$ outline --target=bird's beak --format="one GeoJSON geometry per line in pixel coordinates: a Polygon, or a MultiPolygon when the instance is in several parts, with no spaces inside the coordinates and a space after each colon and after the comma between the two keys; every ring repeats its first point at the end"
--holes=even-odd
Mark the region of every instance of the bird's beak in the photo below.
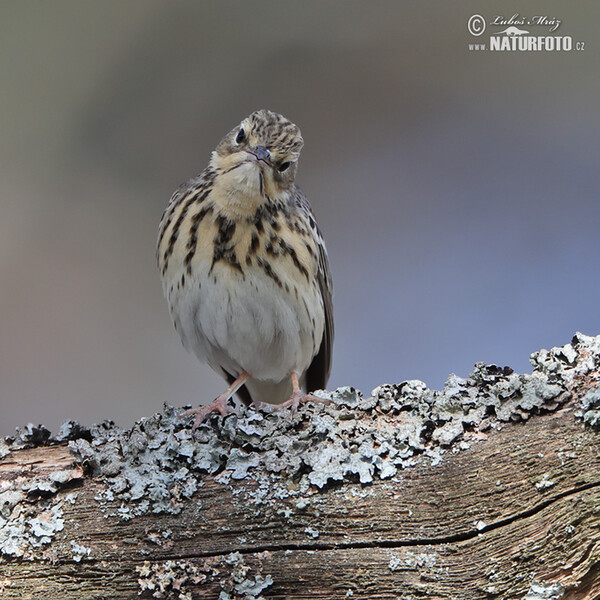
{"type": "Polygon", "coordinates": [[[263,161],[266,165],[271,166],[271,158],[270,151],[266,147],[262,146],[256,146],[246,151],[255,157],[259,161],[263,161]]]}

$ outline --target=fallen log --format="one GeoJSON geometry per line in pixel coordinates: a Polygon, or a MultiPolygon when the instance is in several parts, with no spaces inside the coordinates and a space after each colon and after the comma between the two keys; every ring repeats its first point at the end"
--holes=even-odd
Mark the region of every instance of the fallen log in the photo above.
{"type": "Polygon", "coordinates": [[[349,387],[330,393],[331,405],[303,405],[296,413],[240,407],[238,415],[214,415],[195,432],[172,406],[123,430],[108,422],[88,428],[68,421],[54,437],[43,427],[28,426],[0,443],[0,598],[123,599],[140,598],[211,599],[462,599],[590,600],[600,597],[600,339],[577,334],[571,344],[532,354],[533,373],[516,375],[509,369],[478,363],[469,378],[449,377],[442,391],[431,391],[419,380],[377,387],[368,399],[349,387]]]}

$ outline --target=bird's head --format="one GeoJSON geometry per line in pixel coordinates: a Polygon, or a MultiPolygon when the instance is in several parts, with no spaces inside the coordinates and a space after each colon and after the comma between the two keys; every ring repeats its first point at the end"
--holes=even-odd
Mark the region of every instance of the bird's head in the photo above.
{"type": "Polygon", "coordinates": [[[242,193],[249,196],[257,193],[261,196],[277,197],[288,190],[294,181],[297,169],[297,164],[303,144],[303,139],[297,126],[279,114],[263,109],[252,113],[222,139],[213,153],[211,163],[228,181],[232,189],[237,185],[242,193]]]}

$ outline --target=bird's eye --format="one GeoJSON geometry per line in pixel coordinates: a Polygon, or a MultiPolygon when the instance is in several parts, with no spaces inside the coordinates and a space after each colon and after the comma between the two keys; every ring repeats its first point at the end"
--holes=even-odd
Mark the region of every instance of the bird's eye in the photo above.
{"type": "Polygon", "coordinates": [[[239,132],[238,132],[236,137],[235,140],[237,144],[241,144],[245,139],[245,132],[243,128],[240,128],[239,132]]]}
{"type": "Polygon", "coordinates": [[[278,170],[279,172],[283,172],[287,170],[291,164],[290,162],[284,162],[279,165],[278,170]]]}

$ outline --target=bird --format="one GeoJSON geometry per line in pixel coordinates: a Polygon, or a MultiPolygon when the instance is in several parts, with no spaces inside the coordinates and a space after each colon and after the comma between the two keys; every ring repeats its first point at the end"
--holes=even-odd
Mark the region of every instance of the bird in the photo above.
{"type": "Polygon", "coordinates": [[[295,181],[299,159],[304,143],[299,127],[278,113],[263,109],[252,113],[223,137],[212,153],[208,166],[197,176],[186,181],[173,193],[160,221],[157,245],[157,263],[171,318],[184,346],[223,377],[229,385],[212,403],[185,411],[184,416],[195,415],[194,430],[213,412],[226,416],[232,412],[229,402],[235,394],[247,405],[289,407],[295,411],[301,402],[329,402],[311,393],[326,387],[331,368],[334,333],[331,274],[326,246],[307,198],[295,181]]]}

